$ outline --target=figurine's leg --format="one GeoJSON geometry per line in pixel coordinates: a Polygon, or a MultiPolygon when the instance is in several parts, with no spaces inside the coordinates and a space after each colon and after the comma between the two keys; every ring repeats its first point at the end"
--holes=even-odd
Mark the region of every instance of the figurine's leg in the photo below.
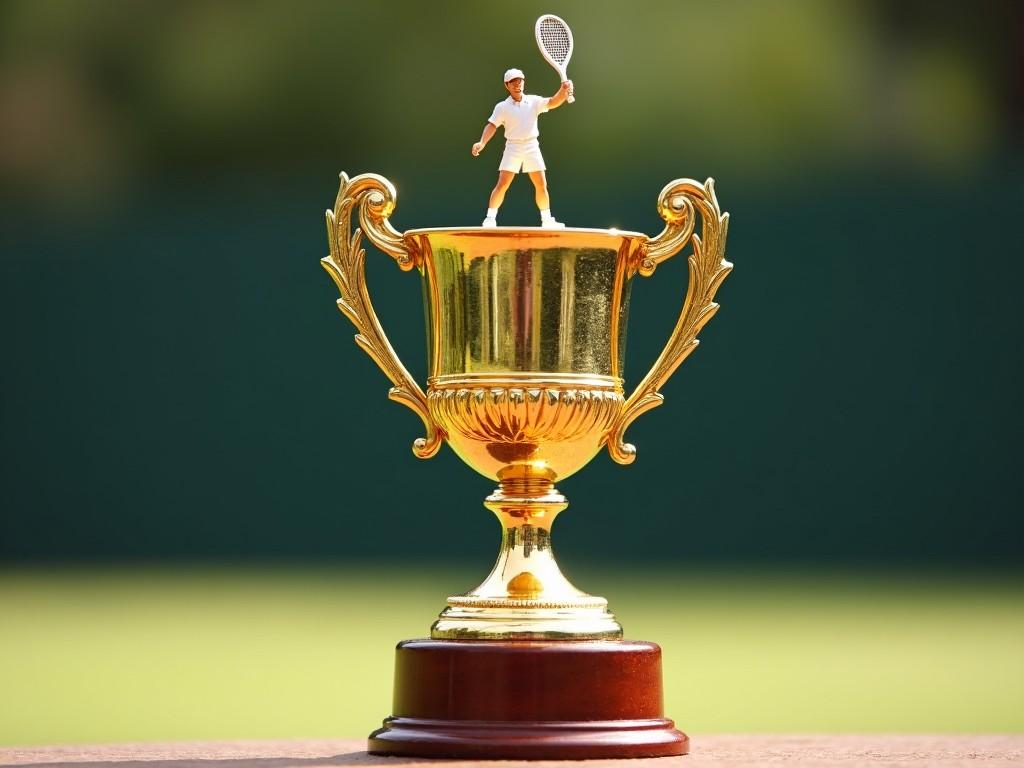
{"type": "Polygon", "coordinates": [[[507,190],[515,177],[515,173],[509,171],[499,170],[498,180],[489,198],[489,208],[498,209],[502,205],[507,190]]]}
{"type": "Polygon", "coordinates": [[[542,211],[550,208],[550,202],[546,178],[546,174],[544,170],[530,171],[529,176],[535,188],[535,201],[538,209],[542,211]]]}
{"type": "Polygon", "coordinates": [[[541,216],[541,225],[546,228],[560,228],[565,226],[553,218],[550,209],[550,202],[546,179],[546,175],[544,170],[528,171],[531,180],[535,188],[535,200],[541,216]]]}
{"type": "Polygon", "coordinates": [[[493,227],[497,226],[496,220],[498,210],[502,204],[507,190],[516,174],[511,171],[499,170],[498,180],[490,195],[487,213],[482,225],[484,227],[493,227]]]}

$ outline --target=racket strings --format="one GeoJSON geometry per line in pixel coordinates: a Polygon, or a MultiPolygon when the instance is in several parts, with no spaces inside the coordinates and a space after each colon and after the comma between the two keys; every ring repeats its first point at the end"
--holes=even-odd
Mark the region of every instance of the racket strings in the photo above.
{"type": "Polygon", "coordinates": [[[565,63],[569,55],[570,47],[570,41],[568,33],[563,25],[552,19],[545,19],[540,22],[539,34],[542,45],[551,58],[560,64],[565,63]]]}

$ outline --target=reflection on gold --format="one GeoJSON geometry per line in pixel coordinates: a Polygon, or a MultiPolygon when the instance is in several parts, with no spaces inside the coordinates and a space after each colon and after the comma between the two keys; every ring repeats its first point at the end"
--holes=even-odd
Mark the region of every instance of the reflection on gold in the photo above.
{"type": "Polygon", "coordinates": [[[657,205],[666,227],[656,238],[617,230],[508,228],[419,229],[398,234],[387,221],[395,205],[394,189],[385,179],[368,174],[350,179],[343,174],[336,209],[327,212],[331,255],[322,260],[341,291],[340,308],[359,330],[356,340],[395,384],[389,395],[418,412],[429,433],[414,444],[418,456],[432,456],[442,436],[465,462],[500,485],[484,504],[499,518],[503,533],[500,555],[489,577],[477,589],[452,598],[431,630],[436,638],[616,638],[623,632],[603,599],[579,591],[559,571],[550,543],[551,524],[568,503],[553,484],[579,470],[605,445],[616,462],[630,463],[636,450],[622,439],[630,422],[663,401],[658,390],[697,344],[696,335],[718,308],[712,298],[732,266],[723,258],[728,215],[720,213],[712,182],[675,181],[664,188],[657,205]],[[690,242],[690,279],[682,313],[664,351],[632,395],[624,396],[622,376],[631,281],[636,274],[646,276],[690,242]],[[362,233],[406,270],[417,267],[423,276],[429,376],[425,395],[398,360],[373,312],[365,282],[362,233]],[[353,207],[358,209],[360,227],[349,233],[353,207]],[[702,216],[702,231],[695,235],[697,211],[702,216]]]}
{"type": "Polygon", "coordinates": [[[613,359],[608,339],[618,337],[626,321],[631,276],[645,237],[641,235],[593,230],[563,230],[553,234],[539,230],[412,230],[404,236],[418,255],[427,284],[424,291],[427,315],[431,320],[428,335],[430,377],[460,374],[497,373],[509,371],[594,374],[620,378],[623,364],[622,351],[613,359]]]}

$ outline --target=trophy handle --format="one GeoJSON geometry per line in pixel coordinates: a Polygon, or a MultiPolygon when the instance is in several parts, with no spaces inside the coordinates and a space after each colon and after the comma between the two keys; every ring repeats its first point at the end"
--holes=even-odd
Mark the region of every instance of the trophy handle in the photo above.
{"type": "Polygon", "coordinates": [[[360,246],[363,232],[374,245],[394,258],[403,272],[412,269],[418,261],[417,255],[387,220],[395,208],[396,193],[393,186],[386,178],[373,174],[362,174],[351,179],[341,172],[339,190],[334,209],[326,211],[326,217],[330,254],[321,260],[321,264],[332,277],[342,297],[337,300],[338,308],[357,328],[355,341],[377,364],[394,386],[388,391],[389,398],[405,405],[417,413],[425,425],[427,435],[413,442],[413,452],[420,458],[431,458],[440,449],[442,433],[429,414],[426,397],[399,359],[388,340],[372,307],[365,281],[365,249],[360,246]],[[359,227],[350,231],[353,207],[358,207],[359,227]]]}
{"type": "Polygon", "coordinates": [[[678,252],[691,240],[694,252],[689,256],[689,279],[685,301],[679,319],[665,348],[648,373],[626,401],[607,438],[607,445],[611,459],[623,465],[635,461],[636,447],[624,441],[624,432],[631,423],[643,413],[662,404],[664,397],[658,391],[699,343],[696,336],[717,311],[720,306],[712,300],[733,265],[724,259],[729,215],[721,212],[714,190],[714,181],[710,177],[704,184],[688,179],[678,179],[665,186],[658,197],[658,212],[667,225],[658,236],[648,241],[639,253],[638,272],[645,277],[652,276],[658,265],[678,252]],[[699,210],[702,218],[702,230],[700,235],[695,234],[695,209],[699,210]]]}

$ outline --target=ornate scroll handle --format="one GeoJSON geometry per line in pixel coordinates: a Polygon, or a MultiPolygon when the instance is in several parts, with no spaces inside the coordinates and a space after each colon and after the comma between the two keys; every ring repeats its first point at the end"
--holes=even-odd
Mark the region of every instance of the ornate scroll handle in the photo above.
{"type": "Polygon", "coordinates": [[[617,463],[628,464],[635,460],[636,447],[623,441],[625,430],[640,415],[662,404],[664,397],[658,391],[700,342],[695,337],[720,307],[713,300],[716,292],[733,267],[724,257],[729,215],[721,212],[714,190],[714,180],[709,178],[704,185],[692,180],[680,179],[669,183],[658,196],[658,211],[667,224],[662,233],[648,242],[640,254],[638,270],[642,276],[651,276],[659,264],[681,250],[691,240],[694,252],[689,256],[689,278],[686,297],[679,319],[665,348],[651,369],[627,400],[607,438],[609,454],[617,463]],[[702,235],[695,234],[695,209],[700,211],[702,222],[702,235]]]}
{"type": "Polygon", "coordinates": [[[365,281],[365,249],[361,247],[362,233],[366,233],[371,242],[394,258],[403,272],[412,269],[418,259],[387,220],[395,206],[396,193],[390,182],[378,175],[362,174],[351,179],[341,172],[339,190],[334,209],[326,211],[326,217],[330,255],[320,261],[335,282],[341,295],[337,302],[339,309],[357,328],[355,341],[374,361],[394,385],[388,392],[389,399],[402,403],[417,413],[424,423],[427,432],[426,437],[415,439],[412,450],[419,458],[430,458],[436,454],[441,445],[442,435],[429,413],[425,395],[400,361],[388,340],[372,307],[365,281]],[[360,227],[350,231],[352,213],[355,206],[359,209],[360,227]]]}

